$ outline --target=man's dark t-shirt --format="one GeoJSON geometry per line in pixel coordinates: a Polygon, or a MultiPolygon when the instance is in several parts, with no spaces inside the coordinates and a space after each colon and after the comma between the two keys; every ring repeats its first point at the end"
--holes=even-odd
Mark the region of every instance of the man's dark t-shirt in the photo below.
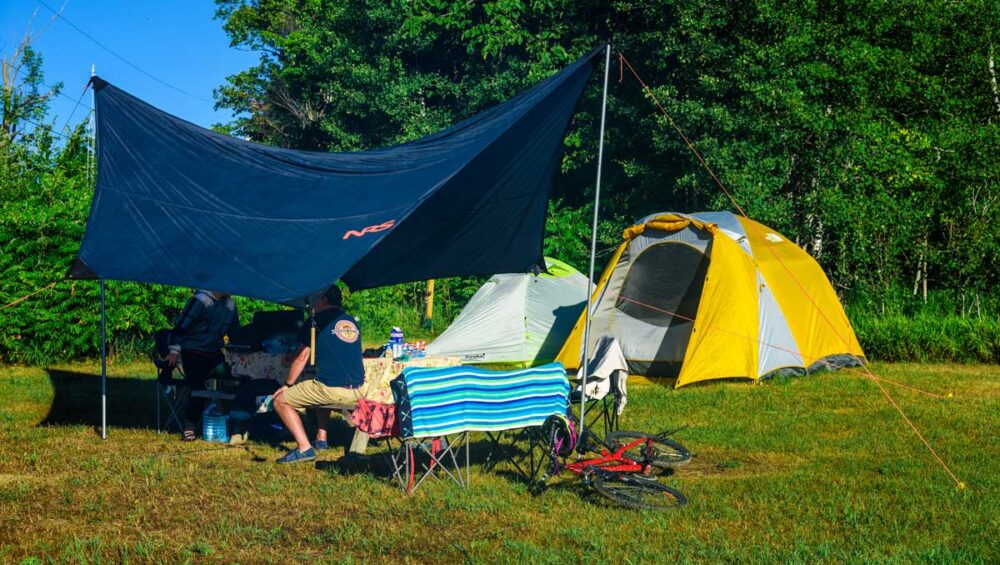
{"type": "MultiPolygon", "coordinates": [[[[359,388],[364,382],[364,369],[362,361],[361,334],[357,321],[343,310],[334,308],[321,311],[316,314],[316,379],[329,387],[359,388]]],[[[310,323],[303,326],[298,335],[299,342],[306,347],[310,347],[310,323]]]]}

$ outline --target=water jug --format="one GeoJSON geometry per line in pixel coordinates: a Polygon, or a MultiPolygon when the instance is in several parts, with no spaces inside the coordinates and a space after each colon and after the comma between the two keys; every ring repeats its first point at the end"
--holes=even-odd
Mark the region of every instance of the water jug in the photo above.
{"type": "Polygon", "coordinates": [[[211,442],[227,443],[229,440],[228,429],[228,415],[222,414],[217,405],[213,402],[208,405],[203,413],[203,426],[202,439],[211,442]]]}

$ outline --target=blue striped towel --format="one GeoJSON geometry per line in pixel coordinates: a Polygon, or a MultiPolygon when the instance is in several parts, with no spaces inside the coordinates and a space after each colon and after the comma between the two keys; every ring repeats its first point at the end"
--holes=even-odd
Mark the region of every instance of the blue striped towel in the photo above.
{"type": "Polygon", "coordinates": [[[431,437],[469,431],[499,431],[541,425],[549,415],[567,412],[569,388],[565,370],[559,362],[517,371],[493,371],[470,367],[425,368],[409,367],[392,383],[402,438],[431,437]]]}

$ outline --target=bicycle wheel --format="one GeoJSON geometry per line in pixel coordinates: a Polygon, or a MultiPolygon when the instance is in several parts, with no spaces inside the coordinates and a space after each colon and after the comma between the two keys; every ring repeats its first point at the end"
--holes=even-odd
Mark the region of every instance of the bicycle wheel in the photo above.
{"type": "Polygon", "coordinates": [[[686,497],[680,492],[654,480],[630,474],[605,472],[594,474],[590,482],[597,492],[618,504],[629,508],[638,509],[660,510],[686,505],[687,501],[686,497]]]}
{"type": "Polygon", "coordinates": [[[531,477],[529,491],[536,496],[547,490],[549,480],[559,475],[562,467],[560,451],[563,447],[563,443],[568,440],[565,436],[565,429],[552,424],[551,417],[539,428],[541,453],[538,472],[535,476],[531,477]]]}
{"type": "Polygon", "coordinates": [[[613,451],[638,439],[645,441],[625,451],[623,455],[640,463],[648,464],[659,471],[683,465],[691,461],[691,454],[685,447],[678,443],[659,436],[633,431],[616,431],[607,435],[606,442],[611,447],[613,451]]]}

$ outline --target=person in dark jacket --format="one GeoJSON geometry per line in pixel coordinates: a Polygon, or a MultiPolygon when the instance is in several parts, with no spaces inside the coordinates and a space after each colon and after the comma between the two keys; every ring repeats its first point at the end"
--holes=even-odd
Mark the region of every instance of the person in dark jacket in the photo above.
{"type": "MultiPolygon", "coordinates": [[[[179,358],[183,366],[185,381],[192,392],[205,389],[206,378],[224,361],[222,350],[225,343],[224,338],[229,332],[239,328],[240,322],[235,302],[230,295],[217,291],[198,290],[187,303],[177,319],[170,338],[169,353],[165,359],[169,367],[175,366],[179,358]]],[[[186,404],[182,439],[188,441],[195,440],[195,430],[205,406],[205,398],[189,398],[186,404]]]]}

